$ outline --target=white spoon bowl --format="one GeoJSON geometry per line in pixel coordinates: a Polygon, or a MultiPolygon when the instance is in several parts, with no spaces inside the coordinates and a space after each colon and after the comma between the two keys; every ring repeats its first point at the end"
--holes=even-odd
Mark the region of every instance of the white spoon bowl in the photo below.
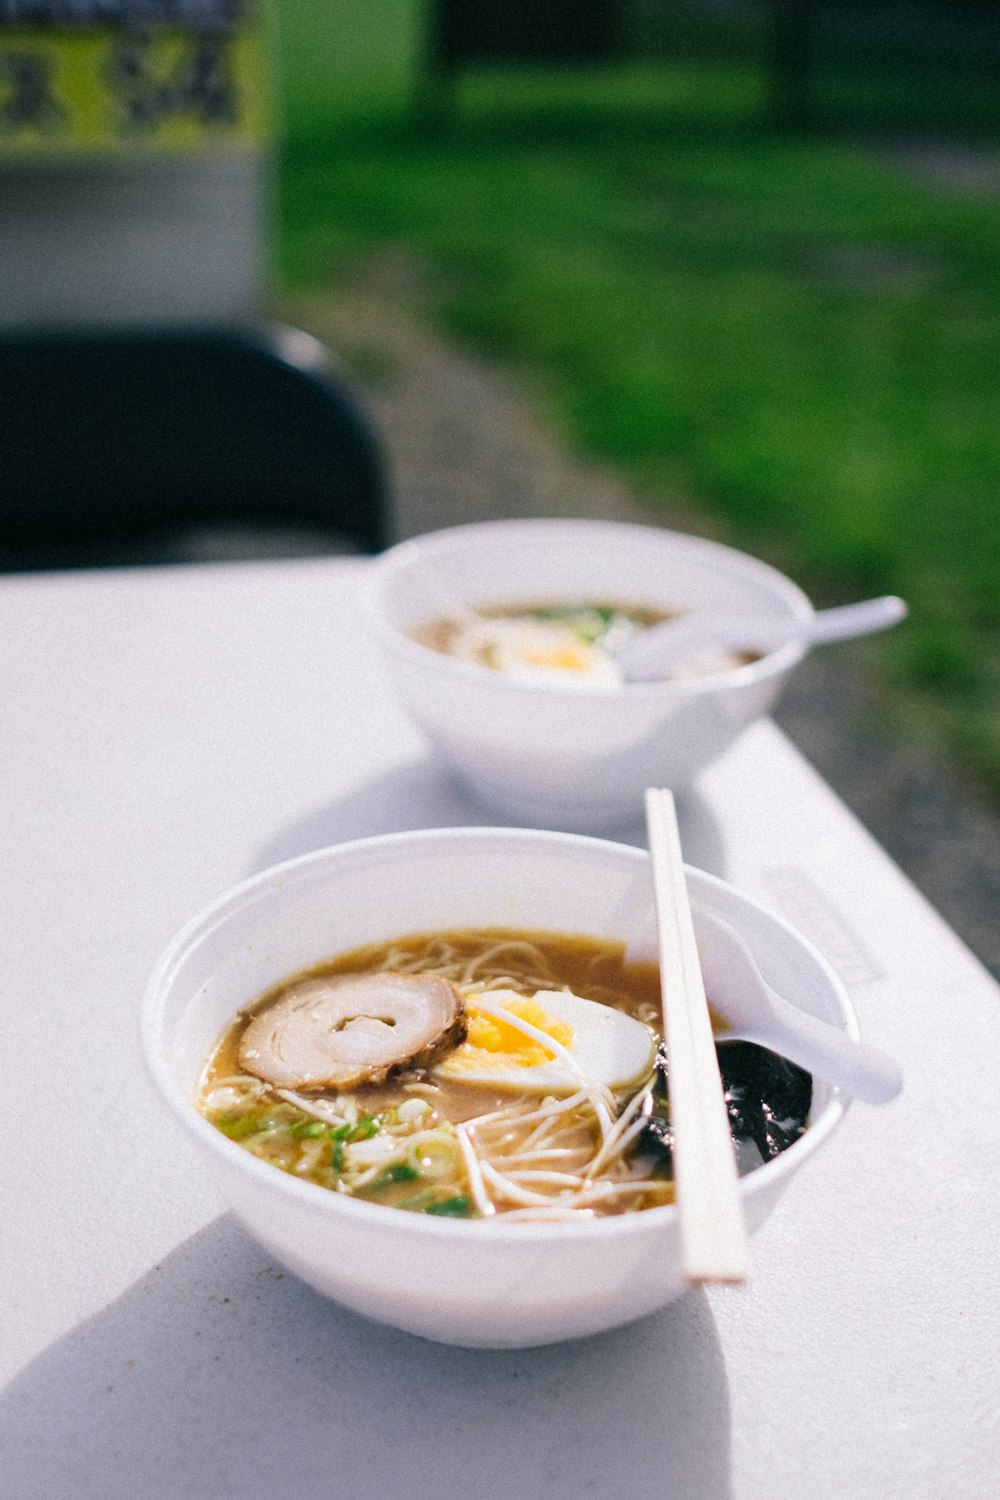
{"type": "Polygon", "coordinates": [[[834,1025],[803,1010],[779,993],[764,977],[746,940],[729,924],[703,908],[697,914],[702,972],[709,995],[723,996],[723,1013],[731,1031],[719,1040],[756,1042],[842,1090],[847,1096],[874,1104],[888,1103],[899,1094],[903,1081],[900,1069],[891,1057],[834,1025]]]}

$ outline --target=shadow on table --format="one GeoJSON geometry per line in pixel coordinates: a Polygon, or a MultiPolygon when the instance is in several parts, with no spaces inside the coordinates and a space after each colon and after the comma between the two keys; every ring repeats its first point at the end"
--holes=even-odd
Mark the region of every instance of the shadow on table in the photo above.
{"type": "MultiPolygon", "coordinates": [[[[511,821],[475,803],[436,758],[427,755],[355,786],[349,794],[313,811],[278,831],[260,850],[248,873],[254,873],[277,863],[332,844],[382,834],[426,828],[512,825],[511,821]]],[[[688,862],[719,876],[726,876],[725,840],[714,814],[695,789],[677,797],[682,840],[688,862]]],[[[606,836],[645,848],[645,836],[641,821],[606,836]]]]}
{"type": "Polygon", "coordinates": [[[627,1329],[544,1349],[494,1352],[446,1348],[368,1322],[322,1298],[279,1270],[227,1214],[190,1238],[114,1302],[51,1346],[0,1396],[0,1493],[30,1500],[72,1495],[78,1500],[213,1500],[297,1495],[384,1496],[388,1500],[502,1500],[593,1495],[684,1496],[686,1500],[727,1500],[731,1496],[729,1395],[724,1361],[710,1305],[701,1290],[627,1329]]]}

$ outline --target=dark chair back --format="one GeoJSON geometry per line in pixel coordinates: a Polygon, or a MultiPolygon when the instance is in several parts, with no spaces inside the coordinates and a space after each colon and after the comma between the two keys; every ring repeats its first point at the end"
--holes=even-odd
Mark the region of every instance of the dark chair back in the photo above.
{"type": "Polygon", "coordinates": [[[280,326],[254,330],[182,330],[8,333],[0,339],[0,568],[73,565],[75,552],[126,539],[225,523],[300,526],[343,537],[360,551],[377,552],[391,541],[384,471],[378,438],[357,397],[324,364],[325,350],[309,336],[280,326]]]}

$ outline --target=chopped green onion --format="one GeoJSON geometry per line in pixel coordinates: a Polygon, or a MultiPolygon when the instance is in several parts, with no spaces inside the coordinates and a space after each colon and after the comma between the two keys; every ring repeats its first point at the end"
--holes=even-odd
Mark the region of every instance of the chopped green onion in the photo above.
{"type": "Polygon", "coordinates": [[[379,1114],[365,1116],[355,1124],[347,1123],[329,1130],[329,1136],[333,1143],[332,1166],[333,1171],[338,1174],[342,1171],[344,1163],[344,1144],[368,1139],[377,1134],[383,1119],[379,1114]]]}
{"type": "Polygon", "coordinates": [[[433,1192],[425,1191],[398,1201],[395,1206],[403,1210],[417,1212],[424,1212],[435,1200],[433,1192]]]}
{"type": "Polygon", "coordinates": [[[420,1175],[416,1169],[405,1162],[398,1162],[388,1165],[370,1185],[374,1191],[395,1182],[405,1182],[417,1180],[420,1175]]]}
{"type": "Polygon", "coordinates": [[[587,644],[593,644],[606,634],[622,613],[611,607],[597,605],[593,606],[577,606],[567,605],[541,607],[531,612],[532,616],[541,621],[564,625],[569,630],[581,637],[587,644]]]}
{"type": "Polygon", "coordinates": [[[218,1127],[227,1137],[235,1141],[241,1141],[269,1127],[270,1122],[267,1117],[261,1117],[253,1115],[242,1115],[235,1119],[219,1122],[218,1127]]]}
{"type": "Polygon", "coordinates": [[[472,1213],[471,1199],[466,1195],[459,1195],[454,1197],[430,1204],[424,1211],[428,1214],[439,1216],[470,1217],[472,1213]]]}

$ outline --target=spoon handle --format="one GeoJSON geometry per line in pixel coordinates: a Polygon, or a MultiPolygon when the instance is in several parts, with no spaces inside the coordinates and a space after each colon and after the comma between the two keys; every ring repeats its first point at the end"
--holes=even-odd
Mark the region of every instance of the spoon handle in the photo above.
{"type": "Polygon", "coordinates": [[[871,1045],[854,1039],[830,1025],[794,1008],[768,987],[774,1004],[781,1012],[773,1025],[763,1022],[748,1028],[736,1027],[733,1034],[758,1041],[804,1069],[841,1087],[849,1096],[871,1104],[887,1103],[898,1095],[902,1087],[902,1073],[894,1059],[871,1045]]]}
{"type": "Polygon", "coordinates": [[[653,626],[637,635],[619,654],[619,666],[626,681],[652,680],[669,672],[686,657],[706,648],[768,652],[797,641],[805,645],[860,636],[889,628],[905,617],[908,607],[898,596],[886,596],[816,612],[807,623],[776,616],[741,616],[695,612],[653,626]]]}
{"type": "Polygon", "coordinates": [[[905,618],[908,607],[900,597],[889,595],[848,605],[821,610],[816,613],[808,632],[808,638],[815,643],[847,639],[872,633],[889,628],[905,618]]]}

